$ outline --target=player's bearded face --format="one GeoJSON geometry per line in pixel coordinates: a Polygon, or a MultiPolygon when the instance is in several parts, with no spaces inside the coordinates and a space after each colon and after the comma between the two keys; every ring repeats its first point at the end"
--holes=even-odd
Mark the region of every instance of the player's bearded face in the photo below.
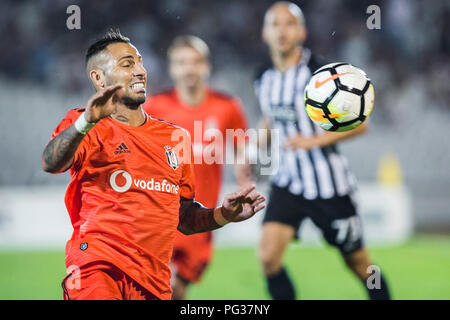
{"type": "Polygon", "coordinates": [[[190,88],[195,88],[208,80],[210,70],[209,64],[206,58],[201,53],[194,49],[189,47],[181,47],[173,50],[170,56],[170,73],[172,78],[177,85],[181,85],[190,88]]]}
{"type": "Polygon", "coordinates": [[[115,43],[108,46],[108,50],[113,57],[111,69],[110,67],[105,74],[106,82],[107,85],[121,84],[123,87],[123,92],[121,95],[121,102],[133,109],[137,109],[141,104],[145,102],[146,96],[146,90],[147,72],[143,65],[141,56],[136,48],[130,44],[126,43],[115,43]]]}
{"type": "Polygon", "coordinates": [[[281,7],[276,9],[268,14],[265,21],[263,32],[263,38],[272,51],[282,55],[286,55],[293,51],[296,47],[304,42],[306,35],[306,30],[297,17],[296,17],[286,8],[281,7]]]}

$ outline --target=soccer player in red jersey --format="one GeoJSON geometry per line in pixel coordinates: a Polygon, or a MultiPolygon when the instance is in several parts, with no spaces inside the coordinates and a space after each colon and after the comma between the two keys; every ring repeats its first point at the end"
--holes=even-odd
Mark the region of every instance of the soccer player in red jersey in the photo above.
{"type": "MultiPolygon", "coordinates": [[[[169,121],[186,129],[193,139],[193,150],[195,158],[199,160],[194,162],[194,170],[196,182],[196,200],[208,207],[215,207],[218,201],[222,179],[222,165],[225,161],[224,151],[226,133],[227,129],[241,130],[242,134],[247,128],[247,122],[238,99],[229,96],[212,89],[207,83],[211,69],[209,61],[209,49],[205,42],[196,36],[180,36],[175,38],[168,51],[170,75],[175,84],[174,88],[160,94],[149,97],[143,107],[144,111],[154,117],[169,121]],[[214,162],[207,158],[209,154],[208,147],[221,155],[214,155],[214,162]],[[218,133],[222,138],[215,139],[211,137],[218,133]]],[[[212,232],[200,233],[189,236],[176,232],[172,261],[173,281],[172,280],[173,299],[184,299],[188,288],[189,284],[198,282],[210,261],[213,243],[212,238],[212,232]]],[[[251,166],[235,161],[235,172],[237,181],[241,188],[251,184],[251,166]]],[[[244,148],[238,148],[234,142],[236,159],[243,154],[244,148]]]]}
{"type": "Polygon", "coordinates": [[[138,50],[120,32],[112,31],[89,47],[86,57],[88,74],[97,92],[90,99],[85,108],[71,110],[55,130],[43,153],[42,166],[46,172],[59,173],[70,169],[71,181],[66,192],[65,201],[74,230],[71,238],[66,244],[66,263],[69,273],[62,283],[64,299],[170,299],[172,294],[170,283],[171,272],[169,266],[176,230],[189,234],[214,230],[230,222],[236,222],[248,219],[264,207],[265,198],[255,191],[253,186],[226,196],[222,206],[215,208],[206,208],[194,200],[195,191],[190,136],[186,130],[166,122],[154,119],[143,111],[141,105],[145,101],[147,73],[138,50]]]}

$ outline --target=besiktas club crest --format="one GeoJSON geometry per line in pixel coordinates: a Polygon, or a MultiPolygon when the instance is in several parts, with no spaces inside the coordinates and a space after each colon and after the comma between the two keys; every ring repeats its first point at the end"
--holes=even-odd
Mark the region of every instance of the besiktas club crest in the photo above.
{"type": "Polygon", "coordinates": [[[166,146],[164,147],[166,151],[165,152],[167,160],[170,166],[175,170],[178,168],[179,164],[178,158],[176,152],[172,150],[173,149],[169,146],[166,146]]]}

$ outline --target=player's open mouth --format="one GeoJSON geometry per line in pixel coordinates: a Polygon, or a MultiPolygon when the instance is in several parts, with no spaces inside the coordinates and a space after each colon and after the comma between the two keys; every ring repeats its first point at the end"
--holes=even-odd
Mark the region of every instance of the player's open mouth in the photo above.
{"type": "Polygon", "coordinates": [[[137,82],[139,83],[135,83],[131,85],[131,90],[135,92],[144,92],[145,94],[145,84],[142,82],[137,82]]]}

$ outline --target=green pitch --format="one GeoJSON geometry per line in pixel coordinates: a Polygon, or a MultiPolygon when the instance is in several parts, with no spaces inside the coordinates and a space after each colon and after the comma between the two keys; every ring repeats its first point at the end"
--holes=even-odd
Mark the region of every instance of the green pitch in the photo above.
{"type": "MultiPolygon", "coordinates": [[[[450,299],[450,237],[426,236],[417,236],[405,245],[388,248],[371,248],[370,253],[375,264],[381,267],[381,272],[385,275],[391,286],[391,292],[394,299],[450,299]]],[[[329,247],[323,248],[302,248],[294,244],[287,251],[285,263],[293,279],[301,299],[366,299],[366,294],[362,286],[346,268],[337,251],[329,247]]],[[[65,274],[63,253],[47,251],[0,251],[0,299],[62,299],[60,283],[65,274]]],[[[211,266],[207,270],[201,283],[192,287],[188,297],[192,299],[268,299],[255,248],[224,248],[216,250],[211,266]]]]}

